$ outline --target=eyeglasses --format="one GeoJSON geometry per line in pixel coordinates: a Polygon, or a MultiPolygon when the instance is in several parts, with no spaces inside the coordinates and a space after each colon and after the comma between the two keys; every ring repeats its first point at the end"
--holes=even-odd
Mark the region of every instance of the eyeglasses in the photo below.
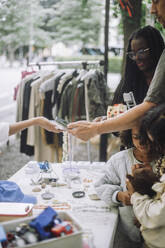
{"type": "Polygon", "coordinates": [[[127,56],[128,55],[130,59],[135,60],[136,60],[136,56],[138,56],[139,59],[142,59],[146,57],[146,52],[150,50],[150,48],[145,48],[147,49],[141,49],[136,52],[130,51],[131,52],[127,52],[127,56]]]}

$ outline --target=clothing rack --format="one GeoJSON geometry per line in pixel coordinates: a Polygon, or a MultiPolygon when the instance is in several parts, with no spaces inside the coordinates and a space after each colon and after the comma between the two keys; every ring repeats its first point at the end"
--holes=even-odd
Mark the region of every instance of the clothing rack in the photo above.
{"type": "MultiPolygon", "coordinates": [[[[39,70],[40,70],[42,66],[65,66],[63,67],[72,66],[81,66],[83,70],[84,69],[87,69],[87,66],[95,66],[95,68],[100,67],[105,65],[104,60],[96,60],[94,61],[62,61],[46,62],[36,62],[38,63],[33,62],[29,62],[27,66],[31,67],[36,66],[37,66],[39,70]]],[[[90,141],[88,141],[87,144],[88,159],[91,163],[92,162],[91,157],[91,152],[90,141]]],[[[87,111],[86,115],[87,117],[87,121],[89,121],[89,114],[87,111]]],[[[87,89],[87,87],[85,87],[85,92],[87,89]]],[[[86,98],[85,101],[87,102],[86,98]]]]}
{"type": "Polygon", "coordinates": [[[96,67],[100,66],[104,66],[104,60],[97,60],[93,61],[62,61],[46,62],[36,62],[38,63],[32,62],[28,63],[28,66],[34,67],[32,66],[38,66],[39,69],[41,69],[41,66],[56,66],[54,65],[60,66],[58,65],[65,66],[82,66],[83,69],[86,69],[88,65],[93,65],[91,66],[95,65],[96,67]]]}

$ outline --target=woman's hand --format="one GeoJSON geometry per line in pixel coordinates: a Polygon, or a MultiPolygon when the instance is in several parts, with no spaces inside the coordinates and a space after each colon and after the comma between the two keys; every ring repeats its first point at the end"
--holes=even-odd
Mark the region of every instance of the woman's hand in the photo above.
{"type": "Polygon", "coordinates": [[[63,131],[59,129],[53,121],[51,121],[44,117],[37,117],[35,118],[34,119],[35,125],[38,125],[43,128],[47,130],[48,131],[56,133],[59,133],[63,131]]]}
{"type": "Polygon", "coordinates": [[[125,205],[131,205],[130,198],[131,197],[129,192],[127,191],[121,192],[123,191],[119,192],[118,192],[117,196],[117,200],[121,202],[125,205]]]}
{"type": "Polygon", "coordinates": [[[40,116],[41,117],[36,117],[26,120],[14,123],[9,126],[9,135],[12,135],[25,129],[31,126],[39,126],[51,132],[58,133],[62,132],[53,122],[44,117],[40,116]]]}

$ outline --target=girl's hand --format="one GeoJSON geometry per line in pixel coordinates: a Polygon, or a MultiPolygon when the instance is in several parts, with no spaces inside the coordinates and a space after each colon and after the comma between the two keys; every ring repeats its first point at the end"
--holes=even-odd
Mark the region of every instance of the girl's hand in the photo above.
{"type": "Polygon", "coordinates": [[[127,189],[130,195],[132,195],[135,191],[132,184],[131,185],[131,181],[127,178],[126,179],[126,183],[127,189]]]}
{"type": "Polygon", "coordinates": [[[123,191],[125,192],[120,191],[122,192],[118,192],[117,196],[117,200],[121,202],[125,205],[131,205],[130,198],[131,197],[128,191],[123,191]]]}

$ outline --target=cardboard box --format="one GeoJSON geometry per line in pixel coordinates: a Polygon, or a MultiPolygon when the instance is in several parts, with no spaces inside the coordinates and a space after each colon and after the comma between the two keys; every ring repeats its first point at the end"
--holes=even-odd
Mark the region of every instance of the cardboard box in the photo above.
{"type": "MultiPolygon", "coordinates": [[[[73,247],[77,248],[81,248],[83,247],[82,242],[82,229],[80,225],[75,218],[66,212],[62,211],[64,212],[58,212],[58,217],[65,221],[71,221],[75,231],[73,232],[75,233],[71,234],[61,237],[57,238],[53,238],[42,241],[36,243],[31,245],[29,244],[23,247],[32,248],[73,248],[73,247]]],[[[21,223],[29,223],[35,217],[26,217],[28,218],[17,219],[19,220],[14,220],[6,222],[3,222],[2,225],[4,228],[6,232],[13,229],[21,223]]]]}

